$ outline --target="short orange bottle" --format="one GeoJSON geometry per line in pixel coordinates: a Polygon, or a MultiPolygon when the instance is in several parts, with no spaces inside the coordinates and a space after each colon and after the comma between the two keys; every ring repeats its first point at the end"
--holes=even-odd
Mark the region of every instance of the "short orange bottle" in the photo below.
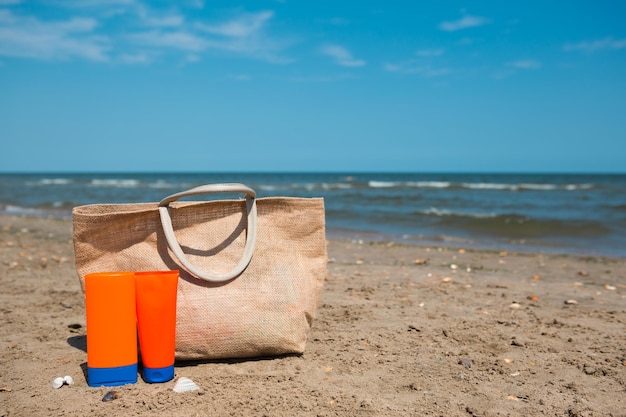
{"type": "Polygon", "coordinates": [[[137,345],[134,272],[104,272],[85,275],[87,346],[88,386],[112,386],[123,385],[137,382],[137,364],[138,360],[137,345]]]}
{"type": "Polygon", "coordinates": [[[176,325],[176,305],[179,271],[163,271],[135,272],[136,293],[137,323],[143,369],[143,378],[146,382],[153,383],[167,382],[174,377],[176,325]]]}

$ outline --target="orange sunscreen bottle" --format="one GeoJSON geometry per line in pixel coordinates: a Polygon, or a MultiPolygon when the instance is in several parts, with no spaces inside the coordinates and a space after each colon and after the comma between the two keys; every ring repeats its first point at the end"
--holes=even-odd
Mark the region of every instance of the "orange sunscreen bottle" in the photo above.
{"type": "Polygon", "coordinates": [[[135,299],[135,281],[133,272],[104,272],[85,275],[88,381],[88,386],[118,386],[137,382],[137,361],[138,363],[135,299]]]}
{"type": "Polygon", "coordinates": [[[144,380],[149,383],[167,382],[174,377],[176,325],[176,305],[179,270],[169,271],[135,272],[137,317],[138,329],[144,380]]]}

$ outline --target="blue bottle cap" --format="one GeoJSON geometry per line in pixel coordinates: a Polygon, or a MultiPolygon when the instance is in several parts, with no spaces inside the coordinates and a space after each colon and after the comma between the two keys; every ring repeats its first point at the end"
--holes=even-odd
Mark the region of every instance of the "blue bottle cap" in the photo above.
{"type": "Polygon", "coordinates": [[[136,363],[128,366],[101,368],[88,367],[88,385],[93,387],[106,386],[117,386],[136,383],[137,381],[137,372],[138,368],[136,363]]]}
{"type": "Polygon", "coordinates": [[[169,381],[174,378],[174,365],[160,368],[153,368],[143,367],[143,378],[145,382],[152,383],[160,383],[169,381]]]}

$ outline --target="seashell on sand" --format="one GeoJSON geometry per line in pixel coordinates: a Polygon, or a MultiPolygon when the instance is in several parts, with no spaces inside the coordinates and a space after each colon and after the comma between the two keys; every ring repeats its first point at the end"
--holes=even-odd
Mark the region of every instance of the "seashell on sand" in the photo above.
{"type": "Polygon", "coordinates": [[[63,379],[64,383],[68,385],[72,385],[74,384],[74,380],[72,376],[66,375],[63,379]]]}
{"type": "Polygon", "coordinates": [[[120,396],[118,392],[118,391],[113,390],[106,393],[102,399],[102,402],[107,402],[112,401],[119,398],[120,396]]]}
{"type": "Polygon", "coordinates": [[[174,392],[181,393],[190,391],[199,390],[199,388],[191,379],[184,377],[180,377],[177,381],[173,389],[174,392]]]}
{"type": "Polygon", "coordinates": [[[64,384],[65,383],[64,378],[60,377],[58,377],[53,380],[52,385],[53,389],[57,389],[61,388],[64,384]]]}

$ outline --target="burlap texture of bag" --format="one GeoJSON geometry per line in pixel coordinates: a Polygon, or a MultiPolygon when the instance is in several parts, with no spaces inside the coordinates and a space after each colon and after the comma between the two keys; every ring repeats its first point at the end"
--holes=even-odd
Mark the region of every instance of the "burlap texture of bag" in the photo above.
{"type": "MultiPolygon", "coordinates": [[[[76,266],[83,291],[85,275],[92,272],[124,271],[180,270],[177,300],[176,359],[183,360],[255,357],[304,352],[308,334],[317,309],[326,273],[326,251],[324,205],[321,198],[266,197],[252,200],[256,207],[256,243],[251,259],[239,275],[221,282],[211,282],[199,278],[184,268],[166,240],[158,203],[114,204],[99,204],[76,207],[73,211],[73,232],[76,266]]],[[[175,237],[187,258],[197,269],[220,275],[232,270],[242,258],[249,237],[250,209],[245,199],[195,202],[179,201],[169,202],[166,209],[170,214],[175,237]]]]}

